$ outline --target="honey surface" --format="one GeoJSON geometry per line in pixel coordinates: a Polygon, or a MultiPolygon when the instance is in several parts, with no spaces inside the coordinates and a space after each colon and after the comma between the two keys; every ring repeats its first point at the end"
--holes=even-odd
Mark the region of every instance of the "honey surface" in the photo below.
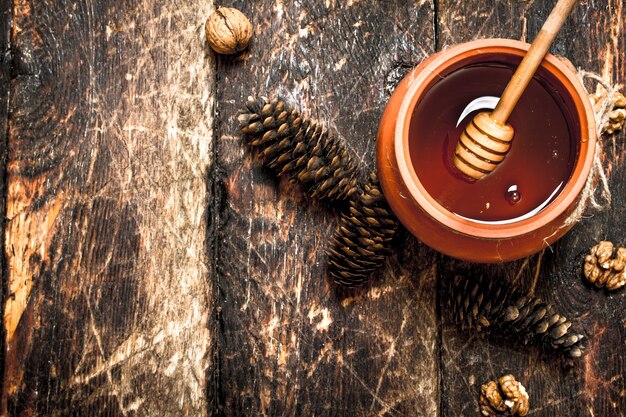
{"type": "Polygon", "coordinates": [[[512,146],[504,161],[491,173],[478,181],[471,180],[458,172],[451,162],[457,141],[466,125],[480,110],[470,113],[457,125],[460,116],[467,105],[475,99],[485,96],[500,96],[513,73],[514,69],[503,64],[482,64],[454,71],[430,88],[416,107],[410,130],[410,154],[416,174],[430,195],[448,210],[462,217],[483,222],[514,222],[542,210],[554,200],[569,178],[576,160],[579,139],[577,135],[576,122],[571,119],[565,103],[558,93],[536,74],[508,120],[515,130],[512,146]]]}

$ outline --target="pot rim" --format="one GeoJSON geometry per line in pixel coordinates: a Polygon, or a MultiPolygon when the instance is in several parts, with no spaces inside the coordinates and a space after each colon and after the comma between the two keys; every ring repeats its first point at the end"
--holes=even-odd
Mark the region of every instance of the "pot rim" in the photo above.
{"type": "Polygon", "coordinates": [[[540,65],[558,79],[571,96],[580,125],[580,143],[579,154],[570,178],[553,202],[544,209],[530,218],[507,224],[484,224],[461,218],[448,210],[431,197],[419,180],[411,162],[409,147],[409,129],[413,113],[420,97],[425,93],[426,89],[441,72],[471,57],[485,54],[502,53],[523,56],[529,48],[530,44],[515,40],[491,38],[472,41],[454,46],[439,53],[411,80],[406,94],[401,104],[396,123],[394,137],[395,154],[400,175],[412,197],[427,214],[449,228],[457,232],[476,237],[494,239],[520,236],[537,230],[553,221],[575,204],[587,180],[593,161],[596,143],[595,120],[590,101],[582,99],[588,95],[575,74],[556,56],[548,53],[540,65]]]}

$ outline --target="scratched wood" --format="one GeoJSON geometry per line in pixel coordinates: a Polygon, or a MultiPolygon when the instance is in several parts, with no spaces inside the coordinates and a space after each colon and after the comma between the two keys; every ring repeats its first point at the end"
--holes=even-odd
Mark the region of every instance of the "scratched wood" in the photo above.
{"type": "MultiPolygon", "coordinates": [[[[202,40],[203,21],[213,7],[208,1],[43,1],[15,0],[13,4],[7,172],[5,250],[7,258],[7,297],[4,309],[6,345],[1,414],[17,416],[105,415],[109,416],[208,415],[207,374],[213,374],[211,351],[215,338],[209,321],[213,316],[211,271],[207,263],[205,206],[209,159],[212,153],[213,59],[202,40]]],[[[10,5],[5,0],[1,5],[3,23],[10,5]]]]}
{"type": "MultiPolygon", "coordinates": [[[[480,384],[512,371],[530,391],[532,416],[621,416],[626,408],[624,291],[609,295],[583,284],[579,270],[581,253],[602,238],[624,243],[624,134],[604,141],[603,156],[614,192],[611,210],[590,214],[551,250],[511,264],[478,267],[440,256],[403,232],[385,269],[365,289],[346,291],[329,284],[324,254],[341,208],[305,199],[298,189],[261,168],[242,143],[234,117],[248,94],[280,95],[325,122],[345,138],[366,171],[373,167],[376,124],[392,90],[404,73],[434,51],[465,40],[495,36],[533,39],[553,1],[348,1],[231,1],[251,18],[256,35],[249,49],[239,56],[217,58],[205,47],[202,24],[214,6],[186,0],[96,1],[15,0],[0,2],[0,197],[0,209],[5,213],[2,267],[4,314],[0,414],[14,416],[344,415],[475,416],[480,384]],[[457,330],[445,311],[446,283],[453,275],[479,273],[514,281],[554,303],[583,326],[590,338],[589,354],[575,369],[563,370],[555,358],[525,346],[457,330]]],[[[614,82],[625,82],[623,2],[618,0],[582,1],[552,49],[580,67],[600,73],[614,82]]]]}
{"type": "Polygon", "coordinates": [[[433,5],[428,2],[391,1],[386,3],[372,0],[356,2],[322,1],[309,2],[289,1],[230,2],[250,16],[256,32],[250,49],[236,58],[221,57],[217,64],[219,124],[217,129],[219,176],[223,191],[219,245],[219,279],[220,333],[218,343],[220,378],[220,411],[227,415],[359,415],[438,415],[437,334],[434,286],[436,254],[407,237],[401,239],[398,253],[368,288],[347,293],[330,284],[324,254],[337,221],[337,207],[319,205],[304,198],[299,191],[260,167],[245,148],[234,116],[249,94],[279,95],[327,123],[345,139],[366,170],[373,167],[377,123],[388,98],[390,85],[406,65],[415,65],[434,50],[433,5]]]}
{"type": "MultiPolygon", "coordinates": [[[[4,213],[0,217],[0,236],[3,236],[5,220],[5,189],[6,177],[5,173],[7,149],[8,108],[9,100],[9,86],[11,65],[10,52],[10,39],[12,23],[12,6],[10,2],[2,2],[0,5],[0,213],[4,213]]],[[[2,278],[2,289],[0,297],[0,303],[4,306],[5,292],[5,254],[4,250],[0,250],[0,275],[2,278]]],[[[4,366],[4,352],[5,330],[4,326],[0,326],[0,340],[2,341],[0,346],[0,372],[3,372],[4,366]]],[[[0,381],[0,392],[2,389],[2,384],[0,381]]]]}
{"type": "MultiPolygon", "coordinates": [[[[625,199],[624,133],[603,143],[603,159],[611,179],[613,203],[609,210],[603,212],[591,211],[568,235],[550,249],[524,260],[498,266],[475,266],[445,258],[440,265],[440,299],[445,300],[445,282],[455,275],[485,274],[519,284],[558,306],[564,314],[578,322],[589,336],[588,355],[571,370],[564,370],[556,358],[539,352],[535,349],[477,334],[463,334],[443,315],[441,368],[442,390],[441,415],[478,416],[477,398],[481,384],[509,372],[517,376],[529,391],[531,403],[530,415],[553,416],[623,416],[626,409],[626,390],[624,378],[624,358],[626,354],[626,319],[624,291],[609,295],[585,285],[581,278],[581,254],[603,238],[623,243],[626,230],[620,220],[624,217],[625,199]]],[[[568,57],[576,67],[602,74],[614,83],[626,81],[626,68],[623,60],[624,42],[624,2],[612,1],[580,2],[550,51],[568,57]]],[[[498,37],[533,40],[555,2],[512,2],[475,1],[459,3],[443,0],[438,3],[439,47],[477,38],[498,37]]]]}

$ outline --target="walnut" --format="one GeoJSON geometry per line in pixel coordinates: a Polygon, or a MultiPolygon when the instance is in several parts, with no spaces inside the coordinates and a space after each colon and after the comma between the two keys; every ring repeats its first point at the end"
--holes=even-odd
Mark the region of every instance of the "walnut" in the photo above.
{"type": "Polygon", "coordinates": [[[602,101],[603,101],[607,94],[606,90],[602,85],[598,83],[596,86],[596,90],[595,93],[589,94],[589,98],[593,108],[594,112],[596,113],[601,110],[602,101]]]}
{"type": "Polygon", "coordinates": [[[484,416],[491,417],[500,415],[521,416],[527,416],[529,409],[529,397],[524,387],[511,375],[506,375],[499,378],[497,383],[493,380],[481,386],[481,394],[479,402],[481,412],[484,416]]]}
{"type": "Polygon", "coordinates": [[[489,381],[489,382],[481,386],[480,409],[482,414],[486,416],[492,416],[497,415],[493,410],[500,412],[505,412],[507,408],[502,397],[498,388],[498,384],[494,381],[489,381]]]}
{"type": "MultiPolygon", "coordinates": [[[[626,97],[620,92],[615,92],[612,99],[612,108],[609,114],[609,119],[603,127],[603,132],[610,135],[622,129],[624,125],[626,117],[626,97]]],[[[598,83],[595,93],[589,95],[589,97],[595,112],[599,112],[608,93],[606,89],[599,84],[598,83]]]]}
{"type": "Polygon", "coordinates": [[[584,275],[589,282],[600,288],[604,287],[611,291],[623,287],[626,283],[626,248],[622,247],[618,248],[614,258],[612,259],[614,247],[613,243],[606,241],[602,241],[590,249],[590,253],[585,258],[585,262],[583,268],[584,275]]]}
{"type": "Polygon", "coordinates": [[[611,134],[622,129],[624,125],[626,117],[626,108],[618,108],[613,110],[609,114],[609,120],[608,124],[605,128],[606,133],[611,134]]]}
{"type": "Polygon", "coordinates": [[[205,30],[208,43],[215,52],[222,54],[233,54],[241,51],[246,48],[252,36],[253,32],[252,25],[246,16],[238,10],[234,8],[219,7],[216,11],[212,13],[206,23],[205,30]]]}

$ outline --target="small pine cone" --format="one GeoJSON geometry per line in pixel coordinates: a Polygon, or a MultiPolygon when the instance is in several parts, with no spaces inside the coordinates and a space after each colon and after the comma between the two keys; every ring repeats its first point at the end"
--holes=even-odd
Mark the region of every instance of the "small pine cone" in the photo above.
{"type": "Polygon", "coordinates": [[[584,275],[589,282],[600,288],[604,287],[611,291],[618,289],[626,285],[626,272],[625,268],[626,262],[626,248],[620,246],[616,252],[615,258],[611,258],[613,254],[614,247],[613,243],[606,241],[602,241],[590,249],[590,253],[585,258],[585,262],[583,268],[584,275]]]}
{"type": "Polygon", "coordinates": [[[360,189],[357,197],[350,200],[348,212],[343,214],[329,250],[330,273],[336,283],[350,287],[360,286],[366,282],[370,273],[382,266],[390,250],[390,245],[398,226],[398,221],[389,207],[379,186],[375,174],[371,174],[369,182],[360,189]]]}
{"type": "Polygon", "coordinates": [[[465,279],[462,277],[458,276],[454,278],[452,295],[449,299],[449,304],[454,320],[461,324],[461,328],[476,328],[480,330],[485,327],[489,327],[494,317],[498,317],[501,311],[511,296],[511,289],[509,286],[500,284],[494,280],[481,278],[477,280],[465,279]]]}
{"type": "Polygon", "coordinates": [[[523,296],[518,298],[504,310],[498,321],[501,329],[516,334],[527,342],[531,341],[556,350],[566,357],[571,359],[581,357],[584,349],[583,345],[584,335],[571,328],[572,324],[567,318],[556,313],[553,306],[544,302],[534,296],[523,296]]]}
{"type": "Polygon", "coordinates": [[[472,327],[480,329],[486,326],[500,334],[508,334],[517,336],[526,342],[532,342],[555,350],[568,358],[576,358],[582,356],[584,336],[571,328],[572,323],[557,313],[552,305],[545,303],[536,297],[522,295],[520,291],[500,280],[483,278],[476,280],[462,279],[458,277],[454,280],[450,300],[450,305],[453,317],[463,327],[472,327]]]}
{"type": "Polygon", "coordinates": [[[495,381],[491,381],[481,386],[481,393],[479,401],[480,410],[483,415],[488,417],[497,416],[526,416],[529,411],[529,397],[523,385],[519,382],[511,375],[506,375],[499,378],[497,384],[495,381]]]}
{"type": "Polygon", "coordinates": [[[341,140],[332,135],[323,125],[301,114],[298,110],[286,105],[284,101],[277,99],[255,98],[249,97],[244,112],[238,116],[242,132],[246,134],[249,146],[257,151],[263,163],[281,175],[287,176],[290,180],[299,182],[311,197],[323,199],[345,199],[356,191],[357,164],[341,140]]]}

